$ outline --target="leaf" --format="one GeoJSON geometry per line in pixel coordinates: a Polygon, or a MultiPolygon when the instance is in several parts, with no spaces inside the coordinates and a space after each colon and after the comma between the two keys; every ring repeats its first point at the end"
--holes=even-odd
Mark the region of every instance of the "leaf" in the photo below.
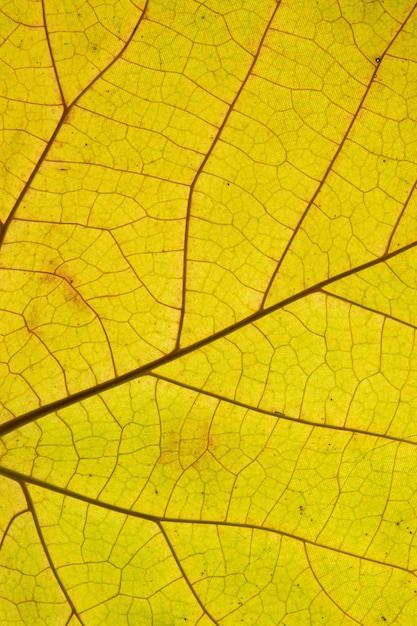
{"type": "Polygon", "coordinates": [[[417,345],[417,217],[417,14],[412,1],[329,2],[110,0],[22,0],[2,6],[0,87],[2,120],[0,300],[1,495],[0,612],[1,625],[128,625],[265,626],[414,624],[417,613],[417,345]]]}

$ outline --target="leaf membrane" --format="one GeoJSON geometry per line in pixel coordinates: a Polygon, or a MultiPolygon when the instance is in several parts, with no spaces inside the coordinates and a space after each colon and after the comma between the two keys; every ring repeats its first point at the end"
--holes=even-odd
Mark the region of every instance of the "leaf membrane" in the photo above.
{"type": "Polygon", "coordinates": [[[5,624],[73,626],[140,624],[212,626],[394,624],[413,626],[416,612],[416,450],[415,262],[417,13],[409,0],[381,4],[240,2],[175,2],[164,0],[76,3],[12,2],[1,9],[0,109],[2,117],[0,240],[0,476],[0,622],[5,624]]]}

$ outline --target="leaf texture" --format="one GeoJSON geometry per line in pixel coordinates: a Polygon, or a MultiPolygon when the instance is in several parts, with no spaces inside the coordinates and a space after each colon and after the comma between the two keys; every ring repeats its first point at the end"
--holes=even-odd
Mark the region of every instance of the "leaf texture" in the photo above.
{"type": "Polygon", "coordinates": [[[276,626],[415,625],[417,613],[417,253],[417,9],[409,0],[373,2],[210,0],[10,0],[0,11],[0,111],[1,115],[0,194],[0,623],[5,626],[148,626],[276,626]]]}

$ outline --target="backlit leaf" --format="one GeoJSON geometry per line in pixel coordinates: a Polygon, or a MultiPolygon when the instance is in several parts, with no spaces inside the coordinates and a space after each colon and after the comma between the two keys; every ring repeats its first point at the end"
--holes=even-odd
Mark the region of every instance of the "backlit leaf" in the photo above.
{"type": "Polygon", "coordinates": [[[9,0],[0,9],[1,202],[0,313],[0,624],[6,626],[175,626],[415,625],[417,618],[417,253],[417,12],[411,0],[358,1],[191,0],[9,0]]]}

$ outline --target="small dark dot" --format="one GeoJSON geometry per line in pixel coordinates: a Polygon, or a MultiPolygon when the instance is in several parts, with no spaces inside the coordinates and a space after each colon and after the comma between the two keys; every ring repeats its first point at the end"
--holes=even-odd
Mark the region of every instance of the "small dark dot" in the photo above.
{"type": "Polygon", "coordinates": [[[375,59],[376,63],[379,63],[381,59],[379,58],[381,57],[378,57],[375,59]]]}

